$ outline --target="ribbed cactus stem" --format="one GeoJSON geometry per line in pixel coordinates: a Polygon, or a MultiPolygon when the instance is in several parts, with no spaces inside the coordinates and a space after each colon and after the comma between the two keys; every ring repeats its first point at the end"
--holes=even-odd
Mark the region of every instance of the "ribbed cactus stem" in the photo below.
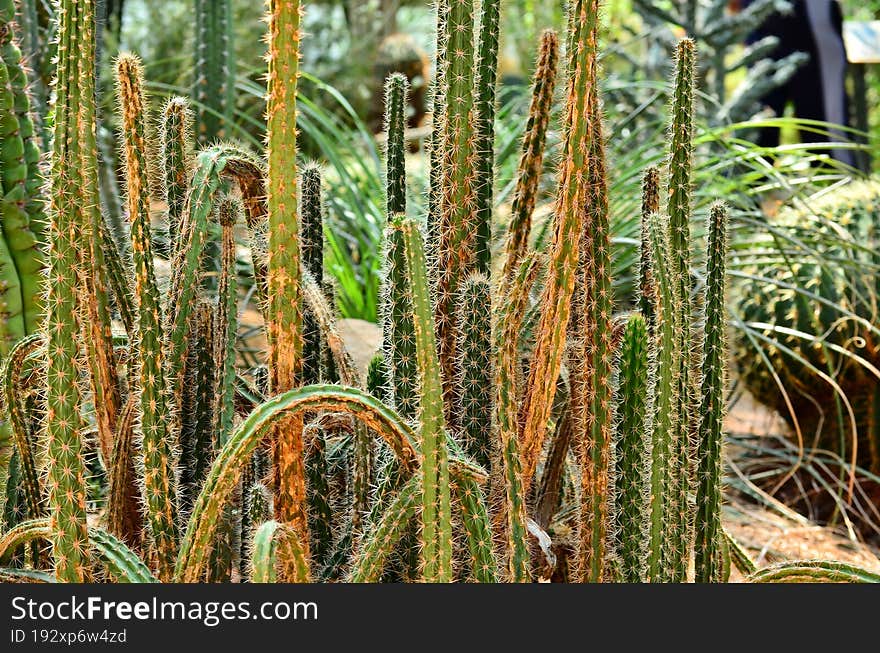
{"type": "Polygon", "coordinates": [[[651,409],[649,389],[651,382],[649,362],[649,336],[646,321],[642,315],[634,314],[628,319],[620,347],[616,439],[615,444],[616,488],[615,503],[619,562],[622,581],[633,583],[644,582],[646,569],[649,493],[650,425],[651,409]]]}
{"type": "MultiPolygon", "coordinates": [[[[303,341],[303,305],[300,277],[301,260],[297,209],[296,130],[296,92],[299,73],[301,8],[299,0],[269,0],[268,97],[267,111],[268,173],[267,186],[269,221],[268,273],[268,324],[270,384],[274,394],[294,388],[301,380],[303,341]]],[[[278,426],[275,435],[275,519],[291,524],[308,557],[308,531],[301,417],[294,417],[278,426]]]]}
{"type": "Polygon", "coordinates": [[[491,288],[488,279],[479,273],[464,280],[460,293],[457,318],[459,333],[457,348],[460,358],[456,394],[459,405],[457,412],[459,417],[461,440],[466,452],[479,464],[488,469],[491,463],[491,435],[494,397],[493,392],[493,363],[491,353],[491,288]]]}
{"type": "Polygon", "coordinates": [[[525,259],[512,283],[509,294],[500,307],[494,337],[497,360],[495,372],[496,420],[499,434],[505,493],[504,511],[506,515],[505,540],[509,579],[513,582],[526,582],[530,581],[528,538],[526,519],[526,495],[523,489],[522,471],[519,451],[517,401],[520,392],[517,384],[519,361],[517,345],[531,286],[539,269],[537,256],[533,254],[525,259]]]}
{"type": "Polygon", "coordinates": [[[0,135],[2,139],[0,150],[0,163],[2,167],[2,235],[8,246],[14,265],[13,269],[3,272],[16,274],[20,285],[23,327],[26,333],[35,333],[39,327],[43,316],[43,300],[42,277],[45,261],[32,225],[44,221],[40,186],[33,183],[39,176],[40,153],[36,145],[27,86],[27,79],[22,66],[22,56],[13,38],[12,23],[0,24],[0,97],[0,135]]]}
{"type": "Polygon", "coordinates": [[[137,397],[131,396],[120,413],[117,423],[117,428],[110,479],[107,516],[107,526],[110,533],[125,541],[131,547],[139,547],[141,543],[141,532],[143,528],[143,517],[141,509],[140,489],[137,484],[137,463],[135,459],[136,448],[134,434],[139,402],[137,397]]]}
{"type": "Polygon", "coordinates": [[[680,367],[678,399],[681,422],[675,443],[678,481],[678,496],[674,514],[673,532],[678,541],[673,552],[674,579],[679,582],[685,581],[687,575],[688,557],[692,536],[691,504],[693,492],[693,459],[699,403],[696,394],[695,375],[690,354],[694,339],[692,326],[690,256],[691,184],[694,123],[694,92],[696,56],[696,45],[691,39],[682,39],[676,49],[676,69],[672,111],[671,138],[669,162],[669,191],[667,212],[669,217],[671,263],[678,285],[679,313],[678,336],[679,363],[680,367]]]}
{"type": "Polygon", "coordinates": [[[549,124],[557,73],[559,44],[557,33],[552,30],[545,30],[541,36],[539,51],[533,82],[532,93],[518,168],[516,185],[513,198],[503,277],[509,283],[515,275],[521,261],[528,249],[528,242],[542,168],[547,129],[549,124]]]}
{"type": "Polygon", "coordinates": [[[569,42],[574,46],[569,49],[569,79],[564,124],[565,137],[561,162],[559,186],[554,219],[554,234],[548,270],[548,277],[541,300],[540,320],[536,334],[536,344],[520,415],[520,434],[524,492],[528,492],[544,442],[563,357],[579,254],[579,245],[585,217],[583,208],[587,200],[584,181],[587,177],[591,147],[591,126],[588,113],[589,99],[596,81],[595,59],[597,51],[598,3],[594,0],[577,0],[569,6],[569,42]]]}
{"type": "Polygon", "coordinates": [[[140,397],[140,422],[142,438],[144,496],[149,527],[157,555],[160,580],[170,580],[177,551],[177,510],[167,392],[163,367],[163,335],[160,297],[155,278],[150,231],[150,194],[146,156],[147,148],[145,129],[146,118],[142,85],[142,68],[139,60],[132,55],[123,54],[118,58],[116,70],[122,121],[123,148],[125,160],[128,211],[130,220],[138,306],[138,374],[140,397]]]}
{"type": "Polygon", "coordinates": [[[176,252],[179,241],[180,224],[183,218],[184,208],[188,186],[188,177],[191,155],[191,125],[192,119],[188,101],[184,98],[176,97],[169,100],[162,113],[161,132],[161,158],[164,193],[167,209],[169,248],[172,255],[176,252]]]}
{"type": "Polygon", "coordinates": [[[717,203],[711,207],[709,216],[704,334],[702,364],[700,422],[698,445],[698,482],[696,490],[695,551],[695,578],[697,582],[721,582],[721,558],[719,551],[723,538],[720,521],[721,505],[723,422],[725,401],[725,306],[724,302],[727,210],[723,204],[717,203]]]}
{"type": "Polygon", "coordinates": [[[203,144],[207,144],[225,136],[225,124],[231,112],[230,99],[232,95],[234,52],[230,37],[232,33],[230,26],[232,7],[231,0],[195,0],[196,34],[193,96],[199,102],[196,118],[196,129],[199,141],[203,144]]]}
{"type": "Polygon", "coordinates": [[[212,411],[214,420],[213,435],[213,446],[218,449],[224,445],[232,431],[235,413],[236,340],[238,328],[238,289],[236,263],[236,245],[234,228],[241,207],[233,197],[224,197],[218,206],[218,216],[221,228],[221,256],[220,277],[218,283],[218,302],[214,333],[213,367],[216,371],[216,378],[212,411]]]}
{"type": "Polygon", "coordinates": [[[422,541],[423,579],[427,582],[452,582],[452,532],[448,459],[440,367],[437,352],[427,274],[427,269],[421,234],[413,220],[402,219],[391,225],[401,233],[405,252],[407,277],[411,291],[415,349],[418,373],[419,418],[422,454],[422,541]]]}
{"type": "Polygon", "coordinates": [[[581,508],[580,575],[584,581],[601,582],[605,577],[608,560],[608,547],[610,452],[613,419],[612,378],[613,372],[611,258],[608,194],[601,112],[597,85],[592,85],[589,99],[590,144],[586,181],[586,219],[580,236],[579,261],[575,290],[572,300],[572,317],[569,327],[569,352],[568,361],[573,437],[581,462],[581,508]]]}
{"type": "Polygon", "coordinates": [[[461,282],[476,266],[477,208],[477,136],[475,127],[474,0],[448,0],[448,10],[443,22],[445,26],[445,48],[442,56],[445,108],[442,136],[442,167],[439,238],[436,255],[437,277],[435,309],[440,360],[443,376],[446,418],[450,424],[454,424],[454,383],[458,359],[455,348],[457,337],[455,318],[455,304],[461,282]]]}
{"type": "Polygon", "coordinates": [[[477,167],[475,183],[476,189],[475,225],[476,237],[475,250],[476,270],[488,275],[491,259],[491,239],[494,202],[494,162],[496,94],[498,60],[500,8],[501,0],[482,0],[476,66],[477,95],[475,104],[476,126],[475,146],[477,167]]]}
{"type": "Polygon", "coordinates": [[[386,112],[385,116],[386,142],[386,216],[390,217],[399,214],[406,213],[405,135],[408,82],[407,77],[399,73],[389,75],[385,85],[386,112]]]}
{"type": "Polygon", "coordinates": [[[90,262],[90,249],[81,236],[91,220],[88,202],[84,200],[81,174],[83,166],[95,166],[97,162],[84,159],[92,154],[80,143],[81,130],[94,130],[94,96],[90,89],[90,79],[94,74],[94,3],[90,0],[64,0],[59,4],[54,149],[52,163],[50,198],[51,233],[50,242],[50,266],[47,301],[48,358],[46,404],[46,444],[49,463],[47,481],[52,528],[56,578],[61,581],[80,582],[84,580],[88,541],[86,519],[84,465],[81,451],[82,441],[78,379],[80,298],[78,275],[90,262]]]}
{"type": "Polygon", "coordinates": [[[678,408],[679,377],[681,368],[679,350],[678,318],[681,312],[677,293],[678,287],[672,264],[668,259],[670,250],[668,224],[661,214],[653,214],[648,219],[653,274],[656,285],[658,301],[656,306],[654,339],[656,374],[654,405],[654,420],[651,431],[651,513],[647,580],[651,582],[670,582],[674,577],[673,564],[676,554],[675,508],[678,496],[675,446],[680,420],[678,408]]]}
{"type": "MultiPolygon", "coordinates": [[[[443,131],[445,123],[446,104],[445,95],[445,73],[448,57],[446,24],[449,11],[449,0],[434,0],[436,19],[435,50],[436,56],[434,68],[435,73],[431,88],[431,107],[432,115],[431,132],[426,144],[428,156],[429,171],[425,236],[426,251],[431,259],[435,259],[440,241],[442,185],[443,173],[443,131]]],[[[436,261],[432,261],[432,278],[436,270],[436,261]]]]}
{"type": "Polygon", "coordinates": [[[660,211],[660,173],[658,168],[652,166],[646,170],[643,178],[641,208],[640,233],[639,297],[638,304],[639,310],[646,320],[649,329],[653,334],[654,316],[657,300],[657,291],[652,272],[652,252],[650,242],[650,216],[660,211]]]}
{"type": "MultiPolygon", "coordinates": [[[[308,165],[303,168],[301,179],[302,184],[301,209],[301,241],[303,265],[312,275],[318,285],[323,281],[323,204],[321,186],[321,169],[316,165],[308,165]]],[[[322,344],[320,329],[313,315],[306,308],[303,318],[303,368],[302,372],[303,384],[318,383],[320,379],[322,344]]]]}
{"type": "Polygon", "coordinates": [[[310,547],[312,559],[316,565],[324,565],[333,545],[333,513],[331,507],[331,502],[325,433],[322,428],[312,428],[310,436],[307,441],[305,464],[308,477],[307,489],[308,493],[310,530],[312,538],[310,547]]]}

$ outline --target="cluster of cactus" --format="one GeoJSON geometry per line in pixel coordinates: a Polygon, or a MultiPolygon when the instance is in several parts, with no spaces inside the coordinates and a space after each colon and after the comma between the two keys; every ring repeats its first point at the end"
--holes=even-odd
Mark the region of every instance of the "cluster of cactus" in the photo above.
{"type": "MultiPolygon", "coordinates": [[[[77,581],[106,577],[118,581],[530,581],[546,575],[561,580],[683,582],[693,557],[696,581],[724,581],[732,562],[749,570],[748,560],[720,525],[722,425],[725,377],[724,306],[726,208],[717,204],[710,213],[705,298],[692,303],[689,231],[695,50],[689,39],[677,45],[666,208],[661,209],[659,170],[645,173],[640,307],[620,322],[612,311],[608,197],[597,67],[598,0],[571,1],[567,51],[563,149],[549,251],[532,251],[529,235],[554,86],[559,39],[549,31],[542,38],[503,268],[492,266],[492,129],[499,1],[485,0],[477,22],[472,0],[443,0],[438,6],[439,53],[428,216],[411,215],[406,193],[404,132],[407,80],[394,74],[387,81],[387,216],[382,351],[363,374],[347,356],[322,279],[320,169],[296,167],[296,107],[301,10],[298,0],[269,2],[268,148],[264,159],[226,144],[191,153],[187,101],[171,99],[161,117],[161,191],[151,192],[149,132],[140,61],[124,54],[116,62],[130,237],[124,255],[109,235],[99,209],[95,133],[93,0],[62,0],[50,196],[49,272],[44,326],[12,347],[2,371],[6,412],[15,437],[16,464],[6,485],[0,578],[23,581],[77,581]],[[251,235],[255,280],[269,340],[265,372],[250,380],[236,368],[237,297],[234,228],[240,218],[251,235]],[[167,203],[171,276],[167,286],[157,279],[148,208],[157,196],[167,203]],[[221,232],[217,289],[200,284],[212,224],[221,232]]],[[[861,578],[857,571],[800,565],[776,576],[845,575],[861,578]]]]}
{"type": "Polygon", "coordinates": [[[880,294],[877,277],[880,218],[880,185],[875,181],[853,181],[802,205],[783,209],[773,221],[773,233],[791,244],[781,257],[758,261],[742,271],[743,280],[737,289],[739,311],[747,329],[739,330],[732,350],[743,384],[757,399],[775,409],[799,434],[804,446],[820,446],[877,472],[880,468],[880,380],[871,368],[880,364],[879,339],[876,327],[880,294]]]}

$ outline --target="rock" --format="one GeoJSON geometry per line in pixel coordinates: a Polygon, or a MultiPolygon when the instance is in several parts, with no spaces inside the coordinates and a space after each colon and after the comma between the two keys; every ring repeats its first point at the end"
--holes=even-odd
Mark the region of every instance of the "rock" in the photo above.
{"type": "Polygon", "coordinates": [[[358,319],[340,319],[337,323],[337,328],[349,354],[358,370],[365,375],[370,361],[381,346],[381,330],[377,324],[358,319]]]}

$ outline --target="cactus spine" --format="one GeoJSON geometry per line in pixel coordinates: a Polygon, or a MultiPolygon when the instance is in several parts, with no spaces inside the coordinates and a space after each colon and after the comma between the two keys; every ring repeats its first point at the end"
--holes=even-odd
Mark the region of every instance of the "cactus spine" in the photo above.
{"type": "MultiPolygon", "coordinates": [[[[300,265],[299,223],[297,211],[296,132],[296,91],[299,72],[301,7],[299,0],[271,0],[269,5],[268,100],[268,172],[267,187],[269,219],[268,282],[268,329],[271,389],[275,394],[294,388],[300,381],[303,345],[302,338],[303,324],[302,290],[300,283],[300,265]]],[[[296,417],[278,426],[275,436],[275,504],[276,520],[291,524],[308,557],[308,532],[301,418],[296,417]]]]}
{"type": "Polygon", "coordinates": [[[120,55],[117,64],[117,79],[121,109],[126,173],[128,210],[131,222],[132,245],[138,301],[138,310],[140,421],[142,436],[144,497],[150,530],[159,562],[159,575],[162,580],[170,579],[177,551],[177,508],[166,385],[163,367],[163,343],[161,306],[153,268],[153,258],[149,220],[149,184],[146,158],[145,114],[140,60],[131,55],[120,55]]]}
{"type": "Polygon", "coordinates": [[[721,502],[721,455],[723,435],[725,376],[725,306],[724,302],[727,210],[722,204],[714,204],[710,210],[704,333],[702,366],[700,420],[697,458],[698,462],[696,497],[695,562],[695,578],[697,582],[721,582],[721,559],[719,548],[723,542],[720,522],[721,502]]]}
{"type": "MultiPolygon", "coordinates": [[[[321,189],[321,171],[316,165],[308,165],[302,171],[302,186],[301,211],[302,215],[301,238],[303,265],[310,272],[316,283],[320,285],[323,280],[323,212],[321,189]]],[[[320,379],[322,344],[319,326],[310,311],[306,310],[303,317],[303,366],[302,375],[304,384],[318,383],[320,379]]]]}

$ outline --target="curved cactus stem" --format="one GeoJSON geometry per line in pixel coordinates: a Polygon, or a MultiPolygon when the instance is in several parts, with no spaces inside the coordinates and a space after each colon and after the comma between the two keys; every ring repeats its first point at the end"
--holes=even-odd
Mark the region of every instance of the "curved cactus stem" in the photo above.
{"type": "Polygon", "coordinates": [[[419,383],[419,431],[422,454],[422,535],[423,577],[426,582],[452,582],[452,533],[447,438],[445,424],[441,370],[433,323],[427,268],[421,235],[414,221],[405,219],[393,223],[392,227],[400,230],[405,251],[407,278],[411,290],[414,337],[419,383]]]}
{"type": "Polygon", "coordinates": [[[34,570],[11,568],[0,568],[0,583],[53,583],[57,580],[50,574],[43,572],[34,570]]]}
{"type": "Polygon", "coordinates": [[[517,178],[511,208],[511,219],[506,247],[506,255],[502,278],[509,283],[517,273],[520,263],[528,248],[528,242],[542,168],[546,135],[552,109],[558,63],[558,34],[552,30],[545,30],[541,36],[538,58],[534,75],[532,93],[517,173],[517,178]]]}
{"type": "Polygon", "coordinates": [[[400,488],[394,498],[387,506],[378,522],[364,537],[357,557],[352,566],[350,582],[358,583],[379,582],[387,560],[403,537],[419,506],[419,478],[414,476],[400,488]]]}
{"type": "Polygon", "coordinates": [[[51,540],[53,532],[50,518],[40,518],[22,522],[6,531],[0,539],[0,565],[7,565],[11,557],[21,546],[38,539],[51,540]]]}
{"type": "Polygon", "coordinates": [[[159,576],[164,582],[170,579],[177,553],[178,541],[176,487],[166,378],[163,366],[163,335],[161,305],[153,267],[149,209],[150,197],[146,151],[146,122],[140,61],[132,55],[124,54],[117,59],[117,82],[121,109],[126,175],[128,212],[131,223],[132,250],[138,293],[138,359],[140,402],[140,425],[142,436],[144,498],[148,523],[158,559],[159,576]]]}
{"type": "Polygon", "coordinates": [[[349,413],[383,438],[399,458],[404,469],[412,473],[420,459],[414,447],[415,433],[400,417],[373,397],[361,390],[336,386],[316,385],[297,389],[278,395],[256,408],[238,428],[216,457],[191,514],[188,528],[180,549],[175,577],[176,582],[197,582],[206,563],[212,539],[217,527],[217,520],[240,476],[243,467],[268,433],[276,424],[292,415],[323,410],[349,413]]]}
{"type": "Polygon", "coordinates": [[[20,340],[12,349],[4,361],[0,376],[2,378],[5,409],[16,446],[29,517],[33,519],[40,517],[44,513],[43,496],[34,453],[34,439],[20,395],[25,387],[22,377],[22,373],[27,357],[41,349],[45,351],[45,337],[38,333],[20,340]]]}
{"type": "Polygon", "coordinates": [[[276,567],[295,569],[295,577],[284,580],[288,582],[309,582],[309,566],[304,554],[304,549],[297,539],[294,530],[274,520],[266,522],[259,526],[254,535],[251,563],[252,567],[251,582],[256,583],[275,583],[277,576],[276,567]],[[279,565],[279,561],[286,559],[289,561],[279,565]]]}
{"type": "Polygon", "coordinates": [[[880,574],[843,562],[819,560],[804,560],[783,562],[760,570],[748,577],[748,581],[754,583],[783,583],[787,582],[840,583],[880,583],[880,574]]]}
{"type": "Polygon", "coordinates": [[[120,540],[99,528],[91,527],[89,531],[90,541],[94,558],[104,566],[117,583],[159,583],[142,560],[120,540]]]}
{"type": "Polygon", "coordinates": [[[746,576],[753,574],[757,571],[757,566],[748,554],[744,548],[727,530],[722,528],[722,537],[730,556],[732,562],[739,572],[746,576]]]}

